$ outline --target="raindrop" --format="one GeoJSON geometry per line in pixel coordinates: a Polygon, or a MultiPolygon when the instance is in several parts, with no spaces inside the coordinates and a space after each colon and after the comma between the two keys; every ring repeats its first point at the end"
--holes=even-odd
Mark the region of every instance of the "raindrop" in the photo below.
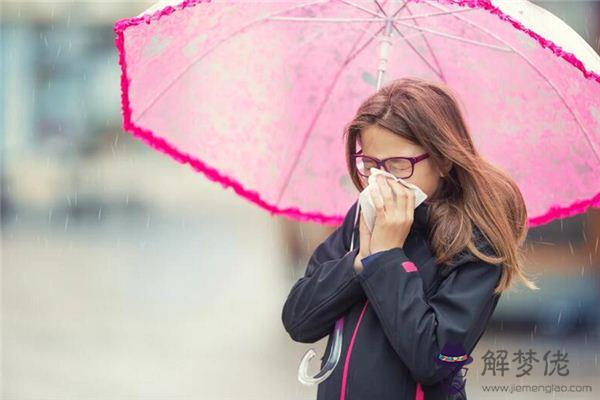
{"type": "Polygon", "coordinates": [[[98,213],[98,218],[96,219],[100,220],[101,219],[102,211],[102,207],[100,207],[98,213]]]}
{"type": "Polygon", "coordinates": [[[69,221],[69,213],[67,213],[65,219],[64,230],[66,231],[68,227],[69,221]]]}
{"type": "Polygon", "coordinates": [[[557,321],[557,325],[556,323],[557,327],[560,323],[560,322],[562,315],[562,309],[559,313],[557,321]]]}
{"type": "Polygon", "coordinates": [[[574,251],[573,246],[571,240],[568,241],[568,242],[571,255],[572,256],[574,256],[574,251]]]}
{"type": "Polygon", "coordinates": [[[306,244],[304,233],[303,225],[302,224],[298,224],[298,226],[300,233],[300,237],[302,241],[306,244]]]}
{"type": "Polygon", "coordinates": [[[587,16],[584,26],[584,36],[588,41],[590,40],[589,38],[591,37],[589,27],[590,23],[589,21],[590,17],[592,14],[593,13],[589,12],[588,11],[587,16]]]}

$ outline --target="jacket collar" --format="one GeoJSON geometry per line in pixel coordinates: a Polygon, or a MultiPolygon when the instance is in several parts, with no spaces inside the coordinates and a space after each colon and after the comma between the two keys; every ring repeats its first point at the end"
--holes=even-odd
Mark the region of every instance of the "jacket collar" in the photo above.
{"type": "Polygon", "coordinates": [[[413,223],[412,225],[415,230],[424,231],[428,231],[428,226],[430,211],[430,204],[425,201],[415,208],[413,216],[413,223]]]}

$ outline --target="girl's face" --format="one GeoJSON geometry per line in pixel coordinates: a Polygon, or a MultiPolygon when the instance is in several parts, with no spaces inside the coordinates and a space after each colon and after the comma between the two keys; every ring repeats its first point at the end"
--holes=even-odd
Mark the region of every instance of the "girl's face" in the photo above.
{"type": "MultiPolygon", "coordinates": [[[[364,155],[375,157],[381,160],[390,157],[415,157],[423,154],[426,152],[424,148],[394,133],[389,130],[378,125],[372,125],[363,129],[360,135],[359,141],[364,155]]],[[[436,190],[443,172],[439,170],[433,162],[431,156],[414,164],[414,170],[412,176],[405,180],[417,186],[430,197],[436,190]]],[[[365,187],[368,183],[367,178],[359,175],[365,187]]]]}

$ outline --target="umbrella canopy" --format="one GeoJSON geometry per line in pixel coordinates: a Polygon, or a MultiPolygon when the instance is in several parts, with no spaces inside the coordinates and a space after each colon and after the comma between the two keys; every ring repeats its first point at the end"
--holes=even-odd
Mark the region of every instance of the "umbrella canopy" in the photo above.
{"type": "Polygon", "coordinates": [[[459,96],[476,145],[484,157],[509,172],[521,187],[532,226],[577,213],[600,203],[600,58],[585,41],[557,17],[528,2],[479,0],[341,1],[336,0],[263,2],[217,1],[161,2],[137,17],[118,21],[114,27],[121,68],[123,127],[157,149],[190,166],[274,214],[338,225],[357,193],[347,174],[342,136],[345,124],[351,120],[360,102],[384,84],[378,71],[386,70],[385,80],[408,76],[418,76],[448,83],[459,96]]]}

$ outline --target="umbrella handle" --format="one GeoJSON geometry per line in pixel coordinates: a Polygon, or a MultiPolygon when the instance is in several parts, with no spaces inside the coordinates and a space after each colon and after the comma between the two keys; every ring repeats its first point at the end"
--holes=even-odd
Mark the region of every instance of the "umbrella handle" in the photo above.
{"type": "MultiPolygon", "coordinates": [[[[312,359],[316,356],[315,350],[311,347],[304,355],[300,363],[298,371],[298,380],[303,384],[309,386],[321,383],[330,376],[339,361],[341,353],[343,334],[344,318],[342,315],[336,322],[332,339],[332,344],[330,348],[330,352],[326,362],[321,370],[316,375],[312,376],[308,376],[308,365],[312,359]]],[[[354,246],[355,229],[353,228],[351,239],[350,249],[349,252],[353,250],[354,246]]],[[[354,223],[354,228],[355,228],[358,220],[360,206],[357,206],[354,223]]]]}
{"type": "Polygon", "coordinates": [[[340,359],[343,333],[344,317],[340,317],[336,322],[332,340],[331,350],[328,358],[324,366],[315,376],[308,376],[308,365],[312,359],[316,356],[315,350],[311,347],[304,355],[300,363],[298,371],[298,380],[303,384],[309,386],[321,383],[330,376],[340,359]]]}

